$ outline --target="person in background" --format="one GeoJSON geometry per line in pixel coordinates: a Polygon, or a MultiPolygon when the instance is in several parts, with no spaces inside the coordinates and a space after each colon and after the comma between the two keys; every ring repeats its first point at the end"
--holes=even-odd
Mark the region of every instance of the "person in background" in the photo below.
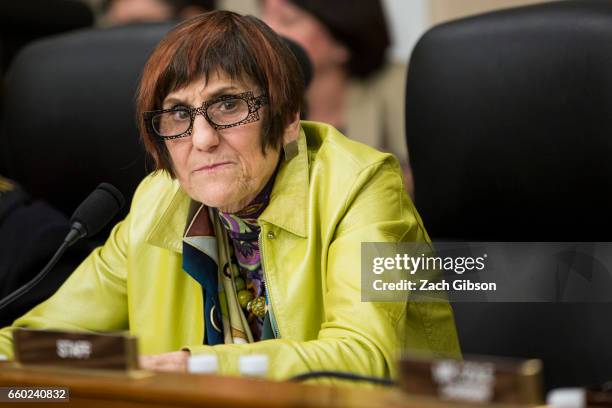
{"type": "Polygon", "coordinates": [[[404,95],[406,66],[389,63],[386,58],[386,51],[390,43],[388,29],[381,0],[354,1],[346,0],[260,0],[263,20],[278,33],[295,41],[307,51],[313,64],[313,80],[307,92],[308,118],[331,124],[351,138],[396,155],[402,165],[406,190],[412,195],[413,186],[404,134],[404,95]]]}
{"type": "Polygon", "coordinates": [[[52,297],[0,331],[0,354],[12,355],[12,330],[21,327],[105,332],[127,330],[139,340],[143,369],[185,371],[189,355],[214,354],[218,358],[220,374],[239,375],[239,357],[250,354],[268,355],[271,379],[286,379],[306,372],[331,370],[388,378],[397,376],[397,352],[405,348],[435,356],[458,357],[460,353],[452,310],[447,302],[415,302],[405,296],[394,302],[361,301],[361,242],[430,242],[422,221],[403,187],[397,158],[347,138],[330,125],[299,120],[304,86],[298,62],[280,36],[259,19],[226,11],[216,11],[197,16],[176,26],[156,47],[144,68],[137,100],[142,141],[158,169],[143,180],[133,197],[129,215],[115,227],[105,245],[94,250],[52,297]]]}
{"type": "Polygon", "coordinates": [[[109,26],[147,22],[159,22],[171,20],[180,20],[192,17],[199,14],[214,10],[216,5],[216,0],[105,0],[102,5],[102,25],[109,26]]]}

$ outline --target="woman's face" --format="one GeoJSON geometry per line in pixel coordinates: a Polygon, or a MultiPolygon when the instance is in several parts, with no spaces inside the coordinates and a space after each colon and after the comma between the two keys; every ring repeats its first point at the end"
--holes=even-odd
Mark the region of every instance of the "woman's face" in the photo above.
{"type": "MultiPolygon", "coordinates": [[[[236,212],[245,207],[262,189],[273,173],[279,160],[279,151],[268,147],[264,156],[261,149],[262,127],[266,106],[259,109],[260,120],[242,125],[216,131],[202,115],[196,115],[191,136],[164,141],[172,161],[174,171],[181,185],[191,198],[208,206],[218,208],[225,212],[236,212]]],[[[222,72],[210,76],[208,82],[196,81],[167,95],[163,102],[163,110],[178,106],[199,107],[206,101],[223,95],[233,95],[251,90],[256,97],[263,92],[247,80],[247,83],[233,81],[222,72]]]]}

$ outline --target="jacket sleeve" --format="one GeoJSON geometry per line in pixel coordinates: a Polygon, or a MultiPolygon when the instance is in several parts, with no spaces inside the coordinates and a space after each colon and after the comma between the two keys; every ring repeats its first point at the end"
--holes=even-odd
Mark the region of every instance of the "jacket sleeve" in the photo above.
{"type": "Polygon", "coordinates": [[[336,230],[323,253],[327,257],[323,300],[325,315],[317,339],[303,342],[280,338],[248,344],[186,347],[194,354],[215,353],[218,357],[221,374],[237,375],[239,355],[256,353],[267,354],[270,360],[270,377],[282,380],[306,372],[323,370],[344,371],[379,377],[396,377],[398,352],[406,348],[440,356],[460,356],[452,311],[447,303],[361,302],[361,242],[429,241],[429,239],[411,202],[404,191],[398,164],[393,158],[372,165],[360,173],[347,196],[344,208],[338,218],[336,230]]]}
{"type": "Polygon", "coordinates": [[[126,253],[129,221],[127,218],[114,227],[105,245],[96,249],[87,257],[58,290],[54,295],[19,318],[10,326],[0,330],[0,353],[12,358],[12,331],[19,326],[36,329],[55,329],[77,331],[120,331],[128,328],[128,319],[126,293],[126,253]]]}

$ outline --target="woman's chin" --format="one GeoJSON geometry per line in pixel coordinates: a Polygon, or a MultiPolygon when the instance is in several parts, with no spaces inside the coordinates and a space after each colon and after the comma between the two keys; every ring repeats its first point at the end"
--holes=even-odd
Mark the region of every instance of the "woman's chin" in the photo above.
{"type": "Polygon", "coordinates": [[[219,186],[219,188],[211,188],[212,186],[208,186],[209,188],[197,190],[191,197],[195,200],[209,207],[217,208],[221,209],[232,208],[236,206],[236,199],[235,195],[231,193],[227,186],[219,186]]]}

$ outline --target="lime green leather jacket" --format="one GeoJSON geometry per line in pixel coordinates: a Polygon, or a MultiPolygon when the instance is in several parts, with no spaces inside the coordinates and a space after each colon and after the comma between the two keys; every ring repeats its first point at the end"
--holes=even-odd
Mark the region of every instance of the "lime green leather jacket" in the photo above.
{"type": "Polygon", "coordinates": [[[281,163],[268,206],[260,217],[262,257],[271,307],[277,330],[277,338],[250,344],[203,346],[202,289],[181,267],[182,237],[191,200],[177,183],[164,173],[155,173],[144,180],[135,193],[129,215],[115,227],[105,245],[93,251],[53,296],[14,322],[13,326],[0,330],[0,352],[11,357],[11,331],[13,327],[48,328],[107,332],[128,330],[139,339],[139,351],[143,354],[155,354],[189,348],[192,353],[217,353],[221,374],[238,374],[238,355],[262,352],[270,357],[270,378],[282,379],[312,370],[335,370],[387,377],[395,377],[397,353],[402,349],[428,351],[435,355],[456,356],[460,355],[452,311],[447,303],[361,302],[360,255],[362,241],[429,241],[428,236],[412,203],[404,191],[399,165],[394,157],[348,139],[328,125],[303,121],[297,156],[281,163]]]}

